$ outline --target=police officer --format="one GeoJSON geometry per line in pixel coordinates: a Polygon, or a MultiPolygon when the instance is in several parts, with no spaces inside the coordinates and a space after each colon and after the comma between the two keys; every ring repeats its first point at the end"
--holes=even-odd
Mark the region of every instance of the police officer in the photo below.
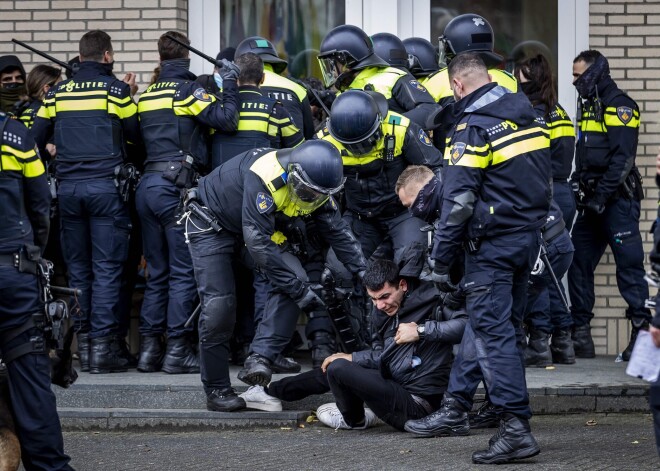
{"type": "Polygon", "coordinates": [[[236,81],[238,73],[236,66],[226,62],[220,70],[223,76],[224,91],[220,100],[209,94],[195,82],[195,75],[189,71],[189,51],[166,36],[170,35],[188,44],[188,39],[181,33],[170,31],[161,36],[158,42],[161,69],[159,77],[140,97],[138,108],[143,138],[147,153],[144,174],[136,191],[136,203],[142,226],[143,247],[149,273],[140,318],[141,345],[138,371],[150,372],[162,370],[168,373],[199,373],[199,364],[190,342],[191,328],[185,328],[184,324],[193,311],[197,295],[190,255],[185,239],[183,226],[176,224],[181,189],[192,184],[193,174],[186,178],[184,173],[203,172],[209,163],[209,151],[204,138],[209,126],[229,132],[237,129],[238,121],[238,103],[236,81]],[[163,351],[162,336],[167,332],[167,350],[163,351]]]}
{"type": "Polygon", "coordinates": [[[318,137],[333,143],[340,151],[344,165],[346,210],[344,217],[360,242],[364,256],[369,259],[386,238],[391,240],[395,263],[399,263],[405,249],[414,246],[425,247],[425,236],[419,229],[425,224],[422,220],[412,217],[401,204],[393,190],[400,173],[410,164],[424,165],[437,170],[441,164],[441,154],[433,147],[429,138],[419,125],[400,114],[388,109],[387,103],[379,93],[350,90],[341,94],[333,104],[330,118],[325,129],[319,132],[318,137]]]}
{"type": "Polygon", "coordinates": [[[261,87],[265,77],[263,60],[255,53],[245,53],[237,57],[235,62],[240,71],[238,79],[239,101],[239,121],[238,128],[232,132],[214,132],[213,137],[212,168],[216,167],[238,154],[250,150],[263,147],[276,148],[292,148],[300,144],[304,139],[302,133],[295,125],[290,114],[281,102],[269,97],[262,92],[261,87]]]}
{"type": "MultiPolygon", "coordinates": [[[[258,149],[240,154],[201,179],[199,183],[198,202],[188,203],[189,216],[186,227],[202,309],[200,321],[200,354],[201,372],[209,410],[234,411],[245,407],[245,403],[231,388],[228,366],[229,342],[236,316],[236,299],[232,264],[241,260],[241,251],[246,249],[273,286],[266,310],[267,315],[280,317],[280,330],[272,333],[272,348],[281,352],[291,337],[299,314],[298,307],[306,312],[324,307],[323,302],[306,281],[287,264],[273,239],[279,225],[308,214],[315,221],[323,238],[331,244],[340,259],[355,273],[364,269],[365,262],[348,227],[342,222],[332,195],[343,187],[341,159],[333,145],[319,141],[308,141],[293,149],[258,149]]],[[[261,364],[265,374],[274,358],[263,352],[254,352],[259,356],[252,358],[253,364],[261,364]]],[[[254,380],[259,380],[260,374],[254,374],[254,380]]],[[[271,379],[263,377],[266,384],[271,379]]]]}
{"type": "Polygon", "coordinates": [[[402,114],[426,130],[428,117],[436,113],[438,109],[433,99],[424,87],[407,72],[389,66],[389,64],[375,53],[372,40],[364,31],[354,25],[340,25],[331,30],[322,41],[318,58],[326,87],[334,86],[340,91],[351,89],[369,90],[379,92],[385,96],[392,111],[402,114]]]}
{"type": "Polygon", "coordinates": [[[287,61],[279,57],[272,43],[267,39],[257,36],[247,38],[237,45],[235,55],[237,57],[248,52],[256,54],[261,58],[264,64],[264,80],[260,87],[269,97],[282,102],[293,119],[294,123],[303,133],[304,139],[311,139],[314,134],[314,126],[311,108],[305,87],[287,78],[282,75],[287,67],[287,61]]]}
{"type": "MultiPolygon", "coordinates": [[[[27,76],[27,91],[28,99],[21,106],[22,111],[17,118],[29,128],[32,126],[38,110],[41,106],[47,92],[61,80],[61,69],[60,69],[43,64],[34,67],[27,76]]],[[[50,152],[52,148],[48,148],[50,156],[54,156],[54,150],[50,152]]]]}
{"type": "Polygon", "coordinates": [[[2,291],[0,298],[0,348],[3,362],[7,365],[11,403],[17,434],[21,444],[23,464],[26,470],[70,470],[69,457],[64,454],[62,434],[56,407],[56,398],[50,387],[50,361],[44,344],[43,331],[36,327],[35,320],[43,323],[44,308],[40,298],[40,290],[36,274],[36,263],[47,242],[49,225],[50,195],[44,167],[35,150],[34,141],[24,126],[12,120],[4,113],[0,111],[0,146],[1,150],[0,187],[3,197],[0,213],[3,223],[0,229],[0,284],[2,291]]]}
{"type": "Polygon", "coordinates": [[[486,65],[476,53],[465,53],[456,56],[449,65],[449,74],[456,100],[454,111],[458,119],[450,137],[448,151],[451,156],[443,184],[443,203],[432,255],[435,261],[433,279],[441,290],[448,292],[455,290],[449,276],[449,268],[465,242],[465,276],[461,284],[467,295],[467,309],[470,319],[450,375],[449,386],[440,410],[423,419],[406,423],[406,430],[423,436],[469,434],[468,416],[476,386],[474,379],[482,374],[490,400],[504,412],[500,430],[492,439],[488,449],[473,453],[472,460],[476,463],[501,463],[536,455],[541,451],[531,433],[528,421],[531,415],[521,354],[516,342],[516,327],[521,324],[529,274],[536,258],[541,240],[540,229],[545,222],[551,196],[549,142],[544,124],[539,121],[528,100],[521,94],[515,94],[490,81],[486,65]]]}
{"type": "Polygon", "coordinates": [[[579,204],[582,208],[572,232],[575,254],[568,276],[569,289],[574,326],[573,337],[576,356],[580,358],[594,358],[595,352],[590,330],[590,322],[593,317],[594,295],[594,272],[607,246],[611,247],[615,259],[617,284],[628,305],[625,316],[632,322],[631,341],[622,354],[624,361],[628,360],[640,328],[646,328],[652,316],[644,304],[649,295],[648,286],[644,278],[644,255],[641,236],[639,231],[640,201],[643,197],[640,174],[635,165],[640,119],[639,107],[629,96],[619,89],[610,76],[608,60],[596,49],[580,52],[573,62],[573,83],[579,93],[578,106],[579,134],[577,139],[575,171],[571,179],[581,192],[579,204]]]}
{"type": "Polygon", "coordinates": [[[436,49],[430,41],[420,37],[412,37],[402,41],[408,56],[408,70],[423,86],[426,81],[428,76],[439,70],[439,55],[436,49]]]}
{"type": "Polygon", "coordinates": [[[54,142],[57,148],[56,177],[59,183],[58,198],[62,232],[62,249],[69,272],[70,284],[82,290],[74,313],[83,370],[89,365],[91,374],[126,371],[130,360],[125,343],[118,335],[120,318],[118,306],[123,264],[127,256],[131,226],[127,207],[113,179],[126,157],[124,147],[127,142],[139,142],[140,138],[137,108],[131,97],[130,84],[111,77],[114,56],[110,36],[103,31],[95,30],[84,34],[79,43],[81,66],[74,78],[61,82],[49,91],[32,128],[39,148],[43,149],[54,129],[54,142]],[[88,359],[85,347],[91,341],[88,359]]]}
{"type": "MultiPolygon", "coordinates": [[[[439,37],[440,63],[449,65],[452,59],[458,54],[465,52],[477,52],[489,68],[489,73],[493,81],[513,92],[519,91],[518,82],[511,74],[496,67],[503,61],[502,57],[494,52],[494,34],[492,28],[486,19],[479,15],[467,13],[453,18],[446,26],[443,35],[439,37]]],[[[448,74],[448,70],[445,66],[437,72],[428,76],[423,82],[435,101],[443,107],[453,102],[454,98],[448,74]]],[[[446,134],[444,127],[453,125],[453,119],[449,119],[445,126],[434,129],[433,134],[434,145],[444,154],[446,134]]]]}

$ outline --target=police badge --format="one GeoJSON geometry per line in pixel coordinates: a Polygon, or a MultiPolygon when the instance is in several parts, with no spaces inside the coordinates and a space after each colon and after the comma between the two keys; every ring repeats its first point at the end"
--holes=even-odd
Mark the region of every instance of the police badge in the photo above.
{"type": "Polygon", "coordinates": [[[457,164],[464,154],[466,148],[466,144],[462,142],[458,142],[453,144],[450,151],[451,162],[454,166],[457,164]]]}
{"type": "Polygon", "coordinates": [[[633,110],[629,107],[621,106],[617,108],[617,115],[620,120],[623,124],[628,124],[631,120],[633,116],[633,110]]]}

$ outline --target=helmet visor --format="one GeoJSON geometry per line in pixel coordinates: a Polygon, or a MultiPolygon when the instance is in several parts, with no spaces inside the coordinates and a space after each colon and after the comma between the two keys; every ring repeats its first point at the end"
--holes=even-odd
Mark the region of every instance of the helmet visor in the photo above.
{"type": "Polygon", "coordinates": [[[358,142],[350,143],[341,143],[349,153],[355,156],[359,156],[368,154],[372,152],[379,142],[383,135],[382,131],[380,127],[380,117],[378,120],[378,127],[373,134],[362,140],[358,142]]]}
{"type": "Polygon", "coordinates": [[[328,200],[329,196],[336,193],[342,189],[344,184],[345,179],[344,177],[338,187],[329,189],[320,187],[311,182],[302,168],[297,164],[291,164],[287,178],[287,184],[291,200],[297,207],[306,212],[310,212],[320,207],[328,200]]]}
{"type": "Polygon", "coordinates": [[[447,67],[449,63],[455,55],[450,41],[443,35],[439,37],[439,56],[438,63],[441,68],[447,67]]]}
{"type": "Polygon", "coordinates": [[[325,86],[328,88],[334,85],[338,78],[341,73],[341,65],[334,55],[329,55],[322,57],[320,56],[317,58],[320,66],[321,72],[325,86]]]}

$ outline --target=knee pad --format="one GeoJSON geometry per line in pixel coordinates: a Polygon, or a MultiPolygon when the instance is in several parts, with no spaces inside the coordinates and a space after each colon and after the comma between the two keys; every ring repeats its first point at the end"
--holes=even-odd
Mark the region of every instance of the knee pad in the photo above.
{"type": "Polygon", "coordinates": [[[234,327],[236,316],[236,299],[235,295],[227,295],[223,296],[216,296],[209,299],[205,302],[201,315],[200,324],[200,338],[216,338],[227,334],[231,335],[234,327]]]}

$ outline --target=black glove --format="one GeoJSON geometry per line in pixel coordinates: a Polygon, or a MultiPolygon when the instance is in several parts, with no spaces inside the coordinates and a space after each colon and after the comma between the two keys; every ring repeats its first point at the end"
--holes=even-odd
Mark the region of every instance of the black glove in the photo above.
{"type": "Polygon", "coordinates": [[[304,290],[301,296],[297,299],[295,301],[298,306],[303,312],[307,313],[325,309],[326,306],[323,300],[314,292],[310,286],[307,286],[304,290]]]}
{"type": "Polygon", "coordinates": [[[436,261],[434,269],[432,273],[431,278],[438,290],[447,293],[454,292],[458,287],[452,283],[450,277],[449,270],[449,266],[442,265],[436,261]]]}
{"type": "Polygon", "coordinates": [[[599,197],[599,195],[595,195],[584,200],[582,206],[583,204],[584,209],[592,212],[599,215],[603,213],[605,209],[605,202],[602,197],[599,197]]]}
{"type": "Polygon", "coordinates": [[[240,68],[235,64],[231,62],[226,59],[221,59],[222,67],[219,69],[219,73],[223,80],[224,81],[231,80],[236,81],[238,78],[240,72],[240,68]]]}

